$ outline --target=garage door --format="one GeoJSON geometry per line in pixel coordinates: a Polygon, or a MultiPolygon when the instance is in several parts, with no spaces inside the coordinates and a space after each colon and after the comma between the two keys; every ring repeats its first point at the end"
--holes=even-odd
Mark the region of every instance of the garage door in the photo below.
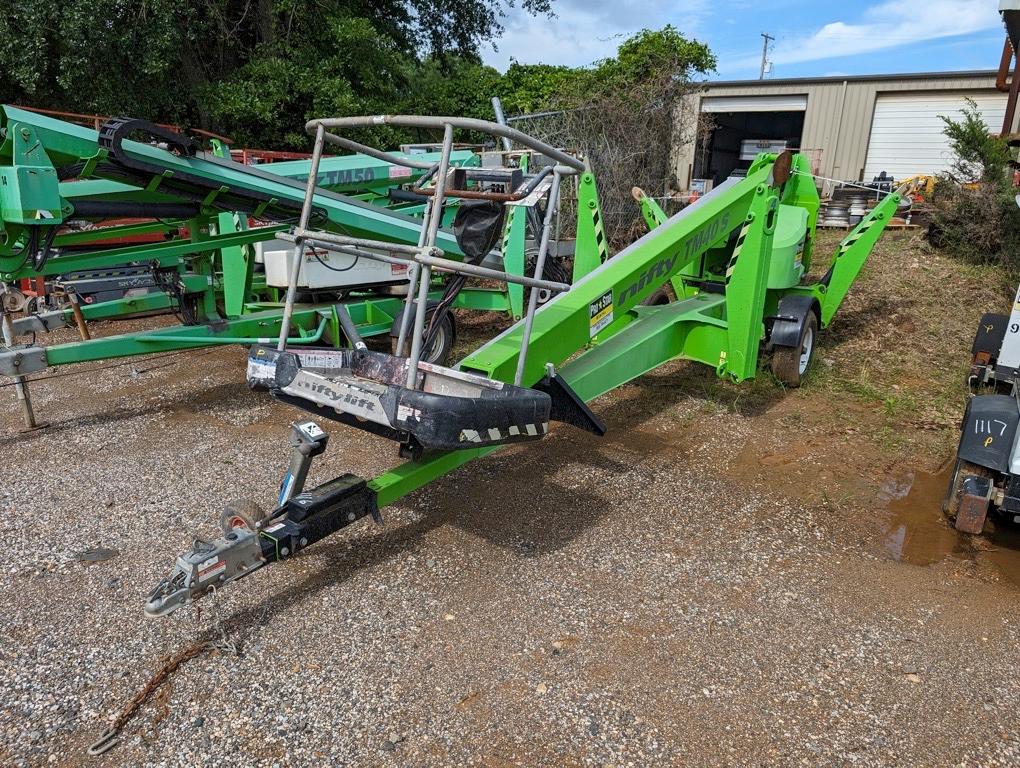
{"type": "Polygon", "coordinates": [[[773,112],[784,111],[805,111],[807,107],[807,95],[795,95],[786,95],[754,96],[734,97],[704,97],[701,102],[701,111],[712,113],[773,112]]]}
{"type": "Polygon", "coordinates": [[[940,114],[958,120],[966,97],[973,99],[989,128],[997,132],[1001,127],[1005,112],[1006,94],[982,92],[969,93],[879,94],[876,103],[864,174],[864,180],[870,180],[884,171],[898,179],[920,174],[932,174],[944,171],[952,164],[954,157],[943,131],[944,127],[940,114]]]}

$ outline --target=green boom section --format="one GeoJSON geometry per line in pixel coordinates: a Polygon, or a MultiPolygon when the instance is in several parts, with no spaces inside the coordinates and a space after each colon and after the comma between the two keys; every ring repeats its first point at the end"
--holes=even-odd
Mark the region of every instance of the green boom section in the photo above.
{"type": "MultiPolygon", "coordinates": [[[[536,313],[523,384],[532,386],[544,375],[546,363],[558,364],[583,348],[588,350],[561,372],[572,386],[576,380],[581,397],[588,401],[680,354],[677,341],[655,338],[669,333],[675,322],[665,322],[667,312],[682,318],[698,313],[710,319],[705,331],[693,332],[697,338],[711,333],[721,345],[726,334],[725,323],[713,315],[723,301],[719,296],[698,300],[698,306],[639,307],[640,303],[681,268],[718,243],[745,220],[756,198],[766,196],[771,163],[753,170],[747,178],[718,188],[715,195],[681,212],[584,276],[568,291],[552,299],[536,313]],[[604,311],[603,300],[608,294],[612,303],[612,320],[606,327],[593,333],[593,310],[604,311]],[[667,349],[656,356],[648,343],[634,343],[637,334],[667,349]],[[581,367],[579,361],[597,350],[601,353],[581,367]]],[[[398,466],[368,481],[382,507],[473,460],[497,451],[499,446],[439,453],[398,466]]],[[[508,382],[513,380],[520,349],[523,320],[464,359],[460,366],[508,382]]],[[[592,220],[591,210],[581,206],[578,218],[592,220]]]]}
{"type": "MultiPolygon", "coordinates": [[[[336,192],[348,194],[365,190],[384,195],[393,185],[414,181],[423,174],[423,170],[395,164],[401,160],[412,160],[417,162],[438,163],[441,153],[433,152],[409,154],[401,152],[392,152],[394,163],[363,155],[326,156],[321,159],[316,181],[317,186],[336,192]]],[[[310,160],[293,160],[273,163],[264,167],[277,176],[305,183],[310,169],[310,160]]],[[[480,156],[471,150],[453,150],[450,159],[451,165],[468,167],[480,165],[480,156]]]]}
{"type": "MultiPolygon", "coordinates": [[[[100,148],[97,131],[5,105],[0,111],[0,127],[5,129],[0,154],[8,190],[1,199],[5,221],[19,225],[57,223],[74,210],[69,203],[59,207],[48,190],[56,184],[56,168],[86,163],[82,174],[102,178],[106,168],[107,150],[100,148]],[[39,205],[27,204],[11,204],[15,200],[28,201],[39,200],[39,205]],[[18,184],[17,194],[11,187],[18,184]]],[[[125,140],[121,147],[127,158],[159,169],[144,189],[127,197],[136,201],[164,202],[180,196],[180,189],[192,186],[207,193],[202,199],[203,206],[213,209],[219,197],[232,193],[248,193],[264,201],[267,209],[290,209],[294,217],[304,198],[304,182],[283,177],[257,167],[247,166],[206,153],[187,158],[145,143],[125,140]]],[[[412,244],[418,241],[420,222],[413,217],[366,203],[320,188],[313,197],[313,206],[327,216],[329,228],[349,235],[412,244]]],[[[451,233],[441,230],[437,244],[448,254],[463,255],[451,233]]],[[[13,238],[9,237],[0,252],[14,250],[13,238]]],[[[0,257],[0,272],[12,272],[8,264],[0,257]]]]}
{"type": "MultiPolygon", "coordinates": [[[[755,198],[765,198],[769,169],[767,165],[736,183],[721,185],[713,196],[685,209],[661,226],[650,232],[574,284],[571,289],[548,302],[536,313],[523,382],[527,386],[539,380],[544,373],[546,363],[559,364],[590,342],[610,337],[631,322],[628,311],[639,304],[672,276],[743,224],[755,198]],[[603,328],[599,324],[611,318],[603,328]]],[[[524,327],[518,324],[480,348],[462,362],[462,367],[483,373],[497,380],[510,381],[514,375],[524,327]]]]}
{"type": "MultiPolygon", "coordinates": [[[[802,259],[810,260],[818,203],[817,190],[805,184],[807,163],[802,156],[793,156],[793,173],[780,185],[772,178],[775,156],[763,155],[754,162],[745,179],[729,180],[691,207],[666,220],[659,211],[648,210],[653,230],[545,305],[536,315],[523,384],[532,386],[545,372],[545,363],[562,364],[558,372],[584,401],[589,401],[673,359],[690,359],[715,367],[717,374],[742,381],[755,375],[758,350],[765,336],[765,316],[785,293],[806,293],[819,299],[823,321],[829,322],[899,202],[898,195],[889,196],[843,241],[825,278],[819,283],[769,291],[768,276],[780,203],[805,209],[808,213],[802,259]],[[697,266],[710,253],[729,243],[733,243],[724,277],[715,286],[682,283],[682,277],[698,274],[697,266]],[[679,277],[684,290],[678,301],[662,306],[643,306],[640,302],[664,284],[679,277]]],[[[369,481],[380,506],[386,506],[464,464],[499,450],[497,446],[440,453],[395,467],[369,481]]],[[[460,366],[505,381],[513,381],[524,323],[517,324],[464,359],[460,366]]],[[[590,215],[582,208],[578,217],[590,215]]]]}

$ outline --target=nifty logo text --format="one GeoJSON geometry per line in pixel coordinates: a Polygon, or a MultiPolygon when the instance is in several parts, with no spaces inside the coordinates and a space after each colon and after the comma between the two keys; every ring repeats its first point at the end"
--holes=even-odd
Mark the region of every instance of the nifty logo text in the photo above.
{"type": "Polygon", "coordinates": [[[682,251],[685,263],[729,229],[729,217],[726,213],[718,218],[708,223],[690,237],[686,239],[680,252],[665,256],[654,264],[640,275],[639,279],[624,289],[620,295],[620,304],[633,297],[650,284],[663,281],[672,274],[682,251]]]}

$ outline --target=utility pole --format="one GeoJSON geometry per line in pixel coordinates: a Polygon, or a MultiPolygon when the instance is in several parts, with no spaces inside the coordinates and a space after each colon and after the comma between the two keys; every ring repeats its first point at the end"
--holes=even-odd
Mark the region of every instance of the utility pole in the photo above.
{"type": "Polygon", "coordinates": [[[761,33],[761,37],[763,37],[763,46],[759,79],[764,81],[768,62],[767,60],[769,43],[776,39],[768,33],[761,33]]]}

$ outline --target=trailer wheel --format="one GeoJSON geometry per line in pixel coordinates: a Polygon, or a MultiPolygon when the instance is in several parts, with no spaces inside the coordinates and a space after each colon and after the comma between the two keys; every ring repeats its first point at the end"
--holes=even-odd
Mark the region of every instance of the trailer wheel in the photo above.
{"type": "MultiPolygon", "coordinates": [[[[443,318],[431,349],[427,351],[422,351],[421,359],[426,362],[438,365],[446,365],[453,347],[455,336],[455,330],[452,318],[448,311],[443,318]]],[[[399,338],[395,335],[391,335],[391,353],[397,355],[397,342],[399,338]]],[[[426,330],[431,321],[434,309],[430,308],[426,314],[426,330]]],[[[409,338],[404,351],[409,351],[409,338]]]]}
{"type": "Polygon", "coordinates": [[[957,459],[950,484],[943,502],[942,508],[947,517],[955,524],[960,509],[963,481],[969,476],[994,479],[995,472],[987,468],[961,459],[957,459]]]}
{"type": "Polygon", "coordinates": [[[256,531],[260,523],[266,518],[267,514],[261,506],[249,499],[237,499],[227,504],[220,514],[219,520],[221,528],[225,534],[236,528],[247,528],[252,531],[256,531]]]}
{"type": "MultiPolygon", "coordinates": [[[[571,284],[571,273],[558,258],[547,258],[543,271],[543,279],[553,282],[557,282],[571,284]]],[[[537,264],[537,253],[528,254],[524,269],[524,275],[530,277],[534,275],[537,264]]],[[[538,306],[542,306],[552,298],[554,294],[546,289],[538,289],[538,306]]]]}
{"type": "Polygon", "coordinates": [[[641,303],[644,306],[660,306],[667,305],[673,302],[675,298],[669,286],[664,285],[655,291],[641,303]]]}
{"type": "Polygon", "coordinates": [[[818,321],[817,316],[812,310],[804,320],[798,345],[794,347],[778,346],[774,347],[771,363],[772,374],[786,386],[796,388],[800,386],[803,378],[812,363],[815,351],[818,329],[818,321]]]}

